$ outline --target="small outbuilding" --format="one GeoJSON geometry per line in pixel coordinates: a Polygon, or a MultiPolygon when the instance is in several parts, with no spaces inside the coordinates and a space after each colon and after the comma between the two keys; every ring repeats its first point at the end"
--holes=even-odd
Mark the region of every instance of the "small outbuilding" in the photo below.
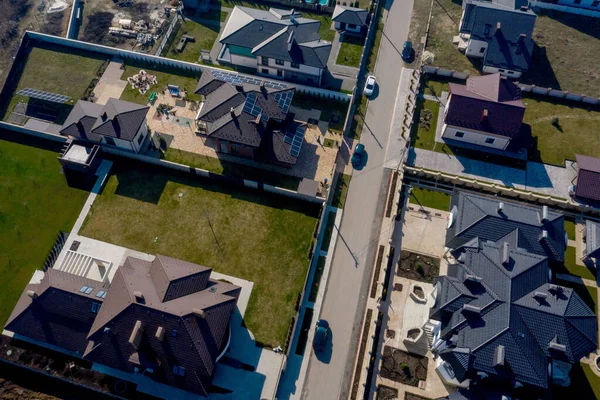
{"type": "Polygon", "coordinates": [[[368,24],[368,10],[346,6],[336,5],[333,13],[332,20],[335,24],[335,29],[344,33],[349,34],[362,36],[366,33],[368,24]]]}

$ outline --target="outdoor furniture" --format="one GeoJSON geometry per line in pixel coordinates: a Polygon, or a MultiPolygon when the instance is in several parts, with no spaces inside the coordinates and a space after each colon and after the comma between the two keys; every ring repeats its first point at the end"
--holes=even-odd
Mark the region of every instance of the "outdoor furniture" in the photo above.
{"type": "Polygon", "coordinates": [[[156,100],[157,96],[157,93],[156,92],[152,92],[150,96],[149,97],[149,102],[152,103],[156,100]]]}

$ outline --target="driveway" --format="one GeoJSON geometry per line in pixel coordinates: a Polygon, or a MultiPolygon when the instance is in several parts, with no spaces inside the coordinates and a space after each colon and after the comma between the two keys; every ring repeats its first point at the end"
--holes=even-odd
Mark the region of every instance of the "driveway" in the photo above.
{"type": "Polygon", "coordinates": [[[320,317],[328,321],[333,335],[331,358],[327,363],[321,362],[312,354],[306,379],[302,392],[302,398],[331,400],[348,397],[359,333],[367,297],[367,292],[375,257],[375,248],[378,243],[389,173],[383,166],[393,112],[401,71],[401,57],[397,51],[407,38],[414,0],[390,0],[384,7],[389,10],[388,19],[391,23],[385,25],[375,72],[381,83],[378,95],[369,102],[360,141],[364,144],[368,155],[368,161],[362,170],[353,172],[339,234],[340,239],[336,243],[333,261],[320,317]]]}

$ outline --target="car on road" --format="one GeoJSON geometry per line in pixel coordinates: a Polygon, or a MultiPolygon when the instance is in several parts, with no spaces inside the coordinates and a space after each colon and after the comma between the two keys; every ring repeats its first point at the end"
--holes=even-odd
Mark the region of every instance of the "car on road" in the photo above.
{"type": "Polygon", "coordinates": [[[313,340],[313,347],[315,351],[320,351],[324,350],[327,340],[329,333],[329,326],[327,321],[320,319],[316,324],[315,334],[313,340]]]}
{"type": "Polygon", "coordinates": [[[376,83],[376,79],[374,75],[369,75],[366,80],[366,81],[363,93],[368,97],[372,95],[374,91],[376,83]]]}
{"type": "Polygon", "coordinates": [[[410,61],[412,53],[412,42],[410,41],[406,41],[404,44],[403,49],[401,55],[401,59],[402,57],[403,61],[408,62],[410,61]]]}
{"type": "Polygon", "coordinates": [[[356,168],[362,164],[363,158],[365,151],[364,145],[360,142],[356,147],[353,154],[351,158],[351,162],[353,167],[356,168]]]}

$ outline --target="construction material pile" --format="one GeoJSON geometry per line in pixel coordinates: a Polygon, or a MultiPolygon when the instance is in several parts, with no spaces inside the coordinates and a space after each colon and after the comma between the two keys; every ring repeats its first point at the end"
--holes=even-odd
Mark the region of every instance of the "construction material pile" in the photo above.
{"type": "Polygon", "coordinates": [[[131,85],[132,89],[139,89],[140,94],[144,95],[150,87],[158,83],[156,76],[149,74],[141,69],[139,73],[127,78],[127,80],[131,85]]]}

